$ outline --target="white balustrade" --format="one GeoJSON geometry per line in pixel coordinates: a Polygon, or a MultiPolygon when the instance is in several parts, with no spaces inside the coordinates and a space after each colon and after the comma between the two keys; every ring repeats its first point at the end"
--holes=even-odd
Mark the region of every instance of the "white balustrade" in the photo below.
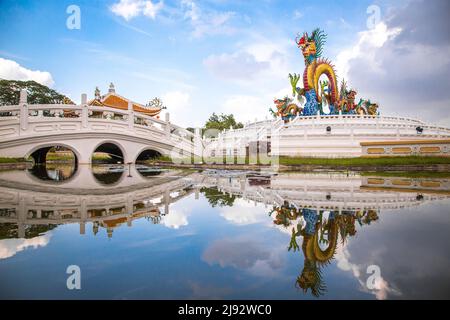
{"type": "Polygon", "coordinates": [[[165,121],[143,114],[134,112],[131,102],[126,110],[122,110],[104,106],[88,106],[86,94],[81,95],[81,105],[57,104],[41,104],[27,105],[27,91],[23,89],[20,93],[20,105],[0,106],[0,140],[9,139],[15,135],[10,132],[16,132],[17,136],[37,135],[33,129],[40,128],[39,132],[51,133],[60,126],[64,126],[66,133],[71,127],[73,131],[90,131],[94,130],[98,132],[102,128],[107,132],[117,129],[140,138],[157,139],[172,145],[176,144],[180,148],[191,151],[193,147],[194,134],[183,128],[170,123],[169,113],[166,113],[165,121]],[[13,129],[18,125],[19,130],[13,129]],[[135,134],[138,129],[140,134],[135,134]],[[68,123],[74,124],[68,127],[68,123]]]}

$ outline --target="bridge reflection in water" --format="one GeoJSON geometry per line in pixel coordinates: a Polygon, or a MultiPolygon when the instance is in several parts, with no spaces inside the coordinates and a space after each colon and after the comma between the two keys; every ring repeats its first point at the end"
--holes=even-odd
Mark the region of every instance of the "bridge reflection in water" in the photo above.
{"type": "Polygon", "coordinates": [[[91,222],[94,235],[104,227],[108,236],[112,238],[114,229],[123,225],[132,226],[135,219],[147,219],[150,223],[157,224],[169,213],[169,205],[192,194],[198,199],[200,194],[207,199],[211,206],[232,206],[237,197],[264,204],[274,226],[291,235],[287,246],[289,251],[302,253],[304,257],[303,266],[295,282],[297,287],[318,297],[327,291],[322,269],[332,261],[338,246],[345,243],[356,234],[358,228],[360,232],[378,220],[380,210],[403,208],[450,197],[450,180],[443,178],[378,177],[371,175],[332,173],[310,173],[278,174],[268,173],[253,174],[246,172],[189,172],[138,166],[107,165],[74,167],[61,165],[49,165],[24,171],[0,172],[0,239],[37,237],[59,225],[78,223],[80,234],[86,234],[86,224],[91,222]]]}
{"type": "Polygon", "coordinates": [[[135,166],[80,166],[76,170],[67,165],[33,167],[27,171],[0,172],[0,223],[3,227],[2,238],[12,237],[27,238],[35,236],[60,224],[79,223],[80,227],[80,234],[85,234],[85,226],[87,222],[92,222],[94,235],[102,227],[106,228],[108,236],[112,236],[113,229],[123,224],[131,225],[133,220],[140,218],[145,218],[155,223],[159,223],[161,217],[169,213],[169,204],[193,192],[192,183],[184,178],[186,174],[182,172],[170,172],[166,170],[135,166]]]}

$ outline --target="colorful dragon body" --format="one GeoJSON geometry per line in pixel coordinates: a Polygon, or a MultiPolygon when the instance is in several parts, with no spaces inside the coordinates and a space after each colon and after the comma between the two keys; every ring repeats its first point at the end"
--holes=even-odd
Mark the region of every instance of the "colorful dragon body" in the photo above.
{"type": "Polygon", "coordinates": [[[337,114],[340,112],[348,114],[362,114],[377,115],[378,105],[362,99],[355,106],[356,91],[352,89],[347,90],[345,81],[342,81],[340,93],[338,89],[336,73],[334,68],[330,61],[321,57],[326,39],[326,35],[321,29],[315,29],[310,36],[306,33],[301,37],[296,37],[296,45],[301,49],[306,67],[303,73],[303,88],[297,87],[299,81],[302,76],[295,74],[289,74],[294,99],[288,97],[274,100],[277,110],[276,112],[270,109],[275,116],[280,116],[283,120],[287,121],[299,115],[310,116],[321,114],[337,114]],[[303,106],[297,104],[302,100],[306,101],[303,106]],[[328,79],[321,82],[321,78],[325,77],[328,79]],[[329,111],[325,112],[325,106],[327,106],[329,111]],[[297,103],[293,100],[297,97],[297,103]]]}

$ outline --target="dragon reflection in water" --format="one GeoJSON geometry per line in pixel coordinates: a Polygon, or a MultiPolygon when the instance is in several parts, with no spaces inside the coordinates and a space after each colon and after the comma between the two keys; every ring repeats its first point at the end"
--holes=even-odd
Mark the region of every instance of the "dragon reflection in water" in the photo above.
{"type": "Polygon", "coordinates": [[[275,219],[273,224],[284,226],[285,228],[292,227],[292,232],[288,250],[296,251],[300,249],[297,238],[302,236],[303,240],[301,247],[304,257],[304,265],[302,270],[296,281],[296,286],[302,289],[306,294],[310,288],[312,296],[318,297],[324,294],[327,290],[322,274],[322,268],[330,263],[335,254],[339,238],[343,245],[348,237],[353,237],[356,233],[356,222],[361,226],[368,225],[372,222],[378,220],[378,214],[375,210],[353,211],[346,210],[340,212],[319,210],[308,208],[298,209],[286,202],[280,207],[274,207],[270,213],[275,219]],[[324,217],[327,211],[329,217],[324,217]]]}

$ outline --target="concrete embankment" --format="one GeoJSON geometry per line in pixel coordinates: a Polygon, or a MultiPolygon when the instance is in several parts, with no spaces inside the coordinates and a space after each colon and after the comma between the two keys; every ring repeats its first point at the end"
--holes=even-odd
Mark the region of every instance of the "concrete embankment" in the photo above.
{"type": "Polygon", "coordinates": [[[0,163],[0,170],[21,170],[28,169],[32,168],[33,164],[32,162],[15,162],[11,163],[0,163]]]}
{"type": "Polygon", "coordinates": [[[248,170],[253,171],[270,170],[284,172],[294,171],[301,172],[326,171],[345,171],[368,172],[393,172],[397,171],[414,172],[424,171],[429,172],[450,172],[450,164],[440,164],[400,165],[391,165],[387,166],[383,165],[280,165],[276,166],[266,165],[230,164],[177,164],[165,162],[155,162],[150,165],[169,168],[177,168],[203,170],[209,169],[220,170],[248,170]]]}

